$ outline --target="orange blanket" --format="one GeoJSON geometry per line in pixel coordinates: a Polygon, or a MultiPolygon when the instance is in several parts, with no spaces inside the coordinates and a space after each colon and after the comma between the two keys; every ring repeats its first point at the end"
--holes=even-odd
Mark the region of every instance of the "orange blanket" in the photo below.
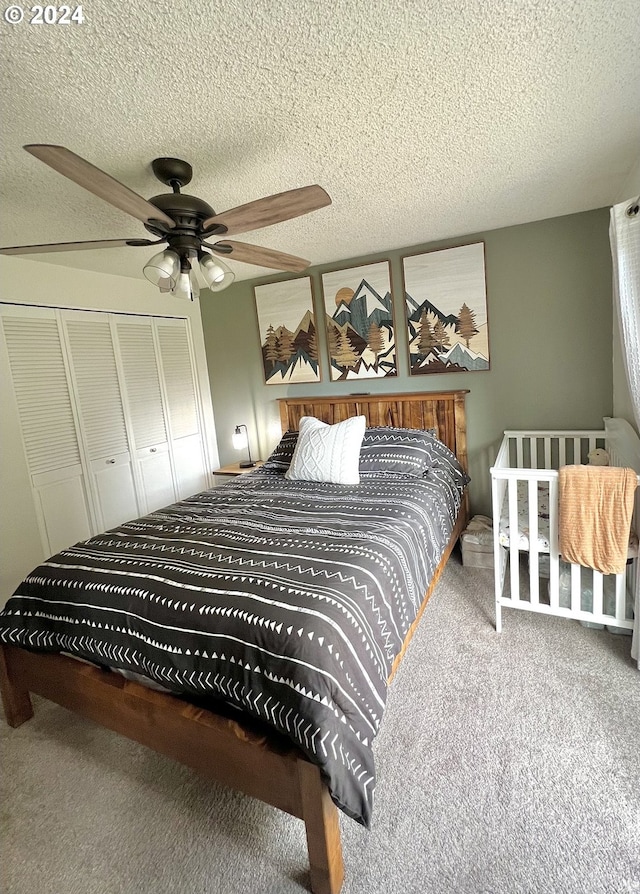
{"type": "Polygon", "coordinates": [[[632,469],[584,465],[563,466],[559,471],[559,552],[565,560],[595,569],[605,574],[615,574],[624,571],[627,557],[637,475],[632,469]]]}

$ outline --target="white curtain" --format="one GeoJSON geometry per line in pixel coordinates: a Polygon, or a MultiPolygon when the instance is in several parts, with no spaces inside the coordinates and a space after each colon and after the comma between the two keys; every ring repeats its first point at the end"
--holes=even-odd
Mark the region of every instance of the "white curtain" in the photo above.
{"type": "MultiPolygon", "coordinates": [[[[610,237],[614,276],[614,302],[616,309],[622,346],[622,353],[636,426],[640,432],[640,210],[638,199],[617,204],[611,208],[610,223],[610,237]]],[[[640,571],[639,567],[636,594],[635,615],[631,653],[640,670],[640,571]]]]}
{"type": "Polygon", "coordinates": [[[622,345],[622,351],[635,420],[636,426],[640,432],[640,213],[638,200],[620,203],[612,207],[610,217],[610,237],[614,276],[614,303],[616,308],[622,345]]]}

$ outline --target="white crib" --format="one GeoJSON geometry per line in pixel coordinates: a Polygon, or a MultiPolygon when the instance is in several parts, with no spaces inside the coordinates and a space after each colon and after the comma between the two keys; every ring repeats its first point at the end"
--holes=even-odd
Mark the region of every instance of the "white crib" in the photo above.
{"type": "Polygon", "coordinates": [[[640,440],[628,423],[620,419],[605,418],[603,431],[506,431],[495,464],[491,469],[493,516],[496,631],[501,632],[503,606],[576,619],[589,626],[606,627],[613,632],[631,633],[640,610],[640,577],[637,533],[640,520],[640,487],[637,491],[626,571],[617,575],[608,575],[573,564],[564,563],[558,553],[558,469],[565,464],[585,463],[589,452],[599,447],[607,450],[611,465],[632,468],[640,474],[640,440]],[[505,591],[507,565],[509,569],[509,589],[505,591]],[[528,570],[523,566],[528,553],[528,570]]]}

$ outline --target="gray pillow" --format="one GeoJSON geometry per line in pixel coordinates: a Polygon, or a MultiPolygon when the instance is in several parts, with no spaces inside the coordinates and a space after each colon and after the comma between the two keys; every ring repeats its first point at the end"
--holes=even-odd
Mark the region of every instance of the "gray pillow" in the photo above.
{"type": "Polygon", "coordinates": [[[434,442],[440,443],[435,437],[435,429],[423,430],[381,426],[368,428],[365,433],[360,454],[360,476],[371,477],[387,474],[402,475],[410,477],[420,477],[432,467],[434,455],[434,442]]]}
{"type": "Polygon", "coordinates": [[[445,444],[434,438],[432,446],[432,464],[430,469],[425,473],[425,477],[433,477],[443,481],[452,483],[458,490],[462,494],[466,485],[471,481],[470,477],[463,469],[456,456],[445,444]]]}
{"type": "Polygon", "coordinates": [[[298,439],[299,431],[290,430],[284,433],[280,441],[262,467],[263,470],[279,472],[283,473],[287,471],[290,465],[298,439]]]}

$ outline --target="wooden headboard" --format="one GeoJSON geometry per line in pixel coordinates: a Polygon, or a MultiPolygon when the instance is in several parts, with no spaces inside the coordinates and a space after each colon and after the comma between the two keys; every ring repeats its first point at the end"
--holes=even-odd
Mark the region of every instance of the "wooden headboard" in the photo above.
{"type": "Polygon", "coordinates": [[[365,415],[368,426],[394,426],[419,429],[435,429],[438,438],[455,453],[464,469],[468,471],[467,454],[465,396],[469,390],[458,390],[429,393],[360,395],[356,394],[329,397],[289,397],[279,399],[282,432],[297,429],[301,416],[313,416],[331,424],[356,415],[365,415]]]}

